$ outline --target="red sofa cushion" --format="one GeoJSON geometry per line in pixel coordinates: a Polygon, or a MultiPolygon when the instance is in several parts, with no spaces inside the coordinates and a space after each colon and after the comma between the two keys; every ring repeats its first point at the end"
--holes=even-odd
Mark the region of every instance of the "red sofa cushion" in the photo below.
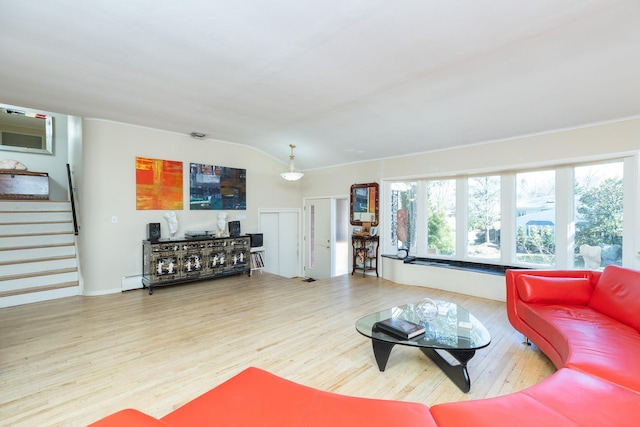
{"type": "Polygon", "coordinates": [[[319,390],[289,381],[257,368],[248,368],[229,380],[163,417],[162,420],[173,427],[245,426],[278,427],[350,427],[364,425],[371,427],[387,427],[391,425],[430,427],[436,426],[427,406],[417,403],[372,399],[346,396],[319,390]]]}
{"type": "Polygon", "coordinates": [[[88,427],[172,427],[167,424],[159,420],[134,409],[124,409],[108,416],[89,425],[88,427]]]}
{"type": "Polygon", "coordinates": [[[592,308],[640,331],[640,271],[633,270],[612,265],[608,265],[604,270],[594,289],[589,305],[592,308]]]}
{"type": "Polygon", "coordinates": [[[640,395],[615,384],[575,370],[563,368],[550,377],[539,383],[517,393],[489,399],[440,404],[432,407],[431,411],[437,423],[443,426],[466,426],[483,427],[506,426],[528,427],[551,426],[557,427],[568,426],[604,426],[629,427],[638,425],[636,409],[640,402],[640,395]]]}
{"type": "Polygon", "coordinates": [[[569,306],[545,304],[521,304],[519,311],[524,321],[538,331],[546,338],[561,357],[561,363],[553,362],[557,366],[563,366],[586,372],[640,392],[640,365],[637,361],[637,356],[640,352],[640,334],[632,327],[625,325],[610,317],[586,306],[569,306]]]}
{"type": "Polygon", "coordinates": [[[552,303],[578,305],[580,304],[585,305],[589,302],[593,290],[593,286],[588,278],[563,277],[547,277],[523,274],[518,277],[516,281],[516,286],[520,299],[528,303],[552,303]]]}

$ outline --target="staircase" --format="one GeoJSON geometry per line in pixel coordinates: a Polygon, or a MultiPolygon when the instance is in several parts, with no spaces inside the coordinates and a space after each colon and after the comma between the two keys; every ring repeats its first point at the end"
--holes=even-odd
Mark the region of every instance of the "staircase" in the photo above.
{"type": "Polygon", "coordinates": [[[80,294],[78,267],[71,204],[65,201],[11,201],[0,201],[0,308],[80,294]]]}

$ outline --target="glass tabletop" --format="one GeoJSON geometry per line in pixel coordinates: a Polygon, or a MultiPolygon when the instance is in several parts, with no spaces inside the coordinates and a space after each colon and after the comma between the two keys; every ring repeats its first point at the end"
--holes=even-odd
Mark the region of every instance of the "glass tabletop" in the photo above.
{"type": "Polygon", "coordinates": [[[481,322],[464,308],[452,302],[440,300],[428,300],[435,302],[437,307],[437,313],[432,314],[436,317],[429,321],[424,318],[424,312],[421,308],[421,301],[392,308],[367,315],[357,321],[356,326],[357,331],[363,335],[370,338],[391,343],[417,347],[438,349],[475,350],[488,346],[491,339],[489,332],[481,322]],[[398,318],[425,326],[425,333],[410,339],[404,339],[385,332],[378,328],[376,323],[392,317],[398,318]]]}

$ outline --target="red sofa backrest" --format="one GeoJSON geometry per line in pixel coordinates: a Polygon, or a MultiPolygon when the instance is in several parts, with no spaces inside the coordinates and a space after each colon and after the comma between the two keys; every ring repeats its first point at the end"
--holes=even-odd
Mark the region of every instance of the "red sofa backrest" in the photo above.
{"type": "Polygon", "coordinates": [[[613,265],[608,265],[604,270],[597,283],[588,305],[593,309],[636,329],[640,332],[640,271],[633,270],[613,265]]]}

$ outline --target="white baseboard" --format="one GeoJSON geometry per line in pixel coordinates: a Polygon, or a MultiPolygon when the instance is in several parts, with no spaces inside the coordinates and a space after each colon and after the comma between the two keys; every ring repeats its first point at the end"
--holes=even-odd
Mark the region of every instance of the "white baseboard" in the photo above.
{"type": "Polygon", "coordinates": [[[122,291],[134,290],[135,289],[143,289],[142,280],[142,275],[135,275],[133,276],[123,276],[121,281],[122,285],[122,291]]]}

